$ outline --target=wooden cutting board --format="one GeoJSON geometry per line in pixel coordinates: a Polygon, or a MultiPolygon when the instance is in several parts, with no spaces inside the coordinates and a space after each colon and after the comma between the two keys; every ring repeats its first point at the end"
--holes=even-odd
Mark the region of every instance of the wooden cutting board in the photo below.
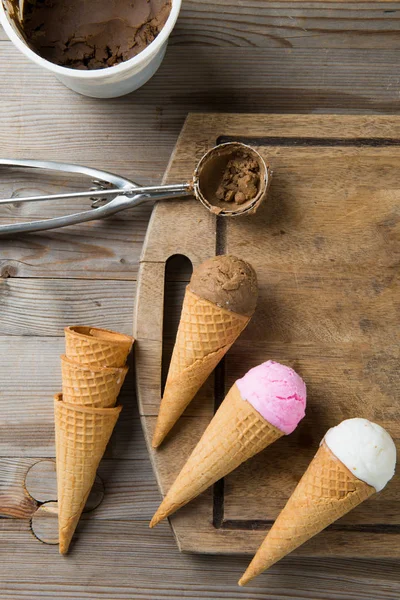
{"type": "MultiPolygon", "coordinates": [[[[284,437],[171,517],[171,524],[182,551],[213,553],[254,553],[300,478],[327,429],[345,418],[360,416],[376,421],[389,430],[398,447],[400,438],[400,350],[399,333],[400,311],[399,279],[400,251],[400,118],[391,117],[191,114],[185,123],[164,180],[169,183],[189,180],[196,163],[207,149],[223,141],[238,140],[254,146],[272,166],[273,179],[268,200],[255,216],[229,220],[213,217],[195,200],[161,202],[154,208],[142,256],[135,318],[137,383],[142,422],[160,491],[165,494],[229,387],[252,366],[272,358],[294,367],[308,383],[307,415],[294,434],[284,437]],[[251,262],[257,272],[260,290],[259,306],[250,324],[186,412],[158,452],[149,447],[161,396],[165,267],[167,259],[176,254],[185,255],[195,265],[216,254],[231,253],[251,262]]],[[[400,557],[400,479],[397,475],[386,488],[296,551],[305,556],[400,557]]],[[[175,315],[165,314],[164,322],[175,315]]]]}

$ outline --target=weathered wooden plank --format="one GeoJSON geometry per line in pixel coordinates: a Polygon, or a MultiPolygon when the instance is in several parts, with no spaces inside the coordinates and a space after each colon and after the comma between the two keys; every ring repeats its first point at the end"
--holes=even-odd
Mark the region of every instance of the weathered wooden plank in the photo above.
{"type": "MultiPolygon", "coordinates": [[[[84,520],[79,524],[72,552],[67,558],[60,558],[57,547],[39,543],[30,532],[28,522],[19,520],[0,520],[0,529],[3,549],[0,570],[1,593],[4,600],[22,600],[47,597],[65,600],[106,597],[110,600],[153,600],[160,598],[181,600],[183,589],[185,597],[194,600],[205,598],[238,600],[243,598],[243,591],[235,584],[249,562],[248,557],[220,557],[211,561],[200,555],[179,554],[168,526],[162,523],[155,531],[150,531],[145,523],[139,521],[127,522],[84,520]],[[18,569],[18,578],[14,574],[16,557],[23,555],[23,569],[18,569]],[[105,550],[109,560],[104,559],[105,550]]],[[[371,600],[371,589],[375,600],[397,600],[400,593],[398,563],[392,560],[375,561],[321,558],[305,560],[299,556],[287,558],[246,587],[245,597],[251,600],[264,600],[268,589],[268,600],[304,600],[348,600],[371,600]]],[[[370,538],[369,542],[376,545],[376,538],[370,538]]]]}
{"type": "Polygon", "coordinates": [[[135,328],[134,335],[136,339],[141,338],[154,342],[158,342],[160,347],[162,343],[164,294],[165,285],[164,281],[165,275],[165,264],[161,262],[149,262],[140,264],[140,280],[138,285],[140,289],[139,297],[145,296],[147,302],[135,303],[135,314],[134,318],[135,324],[135,328]]]}
{"type": "MultiPolygon", "coordinates": [[[[132,314],[137,285],[134,281],[94,280],[71,279],[63,280],[7,277],[9,278],[0,278],[0,335],[31,336],[63,336],[63,330],[66,324],[80,324],[87,323],[132,335],[132,314]]],[[[180,309],[176,310],[177,301],[181,302],[181,298],[186,282],[167,281],[166,300],[168,304],[168,313],[165,324],[170,330],[163,332],[168,344],[175,338],[180,309]],[[176,297],[177,290],[181,296],[176,297]]],[[[169,274],[169,278],[180,277],[186,280],[190,275],[176,271],[169,274]]],[[[146,321],[141,319],[142,326],[146,327],[146,321]]]]}
{"type": "Polygon", "coordinates": [[[65,324],[90,324],[132,335],[132,314],[136,285],[134,281],[105,281],[37,279],[10,278],[0,278],[0,335],[62,336],[65,324]]]}
{"type": "Polygon", "coordinates": [[[27,473],[32,464],[32,459],[0,458],[0,517],[9,517],[29,519],[38,506],[37,501],[27,493],[24,484],[27,473]]]}
{"type": "MultiPolygon", "coordinates": [[[[222,49],[203,48],[190,53],[178,46],[170,48],[165,61],[156,77],[134,95],[101,103],[73,94],[51,76],[31,64],[8,44],[2,44],[4,78],[9,83],[1,88],[0,105],[1,146],[3,155],[18,157],[31,156],[82,163],[114,171],[140,181],[160,181],[174,143],[188,110],[223,110],[227,106],[233,111],[305,112],[309,111],[364,112],[378,111],[393,112],[397,111],[399,84],[395,76],[400,51],[332,50],[317,53],[311,49],[241,48],[222,49]],[[26,75],[22,81],[11,74],[22,70],[26,75]],[[15,102],[15,94],[24,96],[23,106],[15,102]],[[47,90],[46,105],[41,102],[43,88],[47,90]],[[169,99],[160,110],[158,98],[169,99]],[[29,119],[29,127],[21,127],[21,120],[29,119]],[[210,63],[218,77],[210,76],[210,63]],[[202,84],[206,79],[208,88],[205,93],[202,84]],[[107,152],[103,151],[107,139],[107,152]]],[[[140,252],[150,213],[150,207],[142,207],[105,221],[71,227],[49,233],[24,236],[14,240],[0,240],[0,272],[23,277],[66,277],[136,279],[140,252]]],[[[33,217],[33,208],[26,205],[20,208],[4,207],[0,213],[0,224],[14,219],[23,220],[33,217]]],[[[36,208],[36,215],[46,217],[52,213],[52,204],[36,208]]],[[[56,212],[67,209],[65,205],[54,207],[56,212]]],[[[24,189],[28,184],[20,185],[16,179],[15,187],[24,189]]],[[[11,190],[7,179],[6,192],[11,190]]]]}
{"type": "MultiPolygon", "coordinates": [[[[299,47],[303,46],[321,48],[337,47],[348,48],[398,48],[397,37],[399,26],[399,3],[394,0],[383,1],[345,2],[341,0],[319,2],[279,1],[265,3],[246,0],[233,8],[225,0],[196,2],[186,0],[183,4],[179,20],[170,40],[171,45],[212,46],[299,47]]],[[[5,32],[0,31],[0,39],[6,40],[5,32]]]]}
{"type": "MultiPolygon", "coordinates": [[[[25,414],[15,414],[14,410],[8,411],[8,415],[4,417],[4,405],[10,406],[10,397],[6,404],[2,396],[0,400],[0,405],[3,412],[0,421],[2,433],[0,444],[0,457],[26,457],[33,456],[37,458],[55,457],[54,432],[54,423],[52,395],[45,392],[39,395],[34,391],[29,394],[29,390],[20,392],[17,396],[16,401],[26,404],[25,414]]],[[[139,420],[131,414],[136,411],[121,395],[121,401],[124,407],[109,444],[106,453],[106,457],[129,459],[129,458],[147,457],[147,452],[143,444],[142,432],[139,420]]]]}
{"type": "Polygon", "coordinates": [[[300,47],[331,48],[369,48],[371,43],[376,48],[399,47],[396,40],[399,27],[399,6],[398,2],[305,2],[253,2],[246,0],[233,7],[228,6],[225,0],[214,2],[209,0],[200,4],[193,2],[185,2],[178,23],[171,39],[172,44],[226,47],[227,46],[279,47],[292,48],[300,47]]]}
{"type": "Polygon", "coordinates": [[[227,105],[234,110],[303,113],[316,108],[333,111],[396,111],[395,103],[398,86],[395,68],[400,50],[381,50],[374,52],[364,49],[345,50],[338,48],[316,51],[308,48],[198,48],[191,53],[181,46],[170,47],[157,76],[134,94],[93,104],[93,100],[73,93],[60,84],[52,75],[36,67],[8,43],[2,46],[5,74],[23,70],[26,76],[22,81],[11,78],[1,91],[1,100],[4,104],[1,121],[5,128],[2,132],[3,152],[23,157],[28,147],[38,157],[67,159],[112,170],[117,165],[122,174],[132,178],[140,176],[144,165],[156,176],[162,174],[157,166],[171,153],[174,139],[188,111],[204,111],[223,110],[227,105]],[[34,113],[35,118],[28,130],[21,131],[17,121],[9,118],[20,114],[20,109],[27,118],[34,113]],[[17,92],[32,100],[21,107],[10,101],[17,92]],[[49,93],[46,107],[38,101],[44,85],[49,93]],[[79,133],[68,125],[77,122],[81,124],[79,133]],[[48,115],[58,115],[47,128],[48,115]],[[68,102],[68,111],[62,111],[61,101],[68,102]],[[63,141],[62,145],[55,143],[57,134],[63,141]],[[202,85],[207,74],[207,91],[202,85]],[[159,106],[160,98],[164,98],[162,110],[159,106]],[[104,153],[104,139],[109,152],[104,153]],[[100,120],[103,127],[96,127],[100,120]],[[108,118],[112,112],[115,118],[108,118]]]}
{"type": "Polygon", "coordinates": [[[97,472],[104,483],[105,491],[104,500],[96,510],[95,518],[109,520],[143,520],[148,522],[158,506],[160,501],[160,496],[148,456],[144,459],[127,460],[124,456],[124,460],[103,460],[97,472]]]}
{"type": "MultiPolygon", "coordinates": [[[[147,211],[146,217],[134,224],[123,216],[116,216],[106,220],[71,226],[61,230],[36,234],[0,239],[0,272],[3,277],[51,277],[101,279],[136,279],[137,270],[142,243],[147,225],[147,217],[151,214],[147,211]]],[[[16,220],[24,222],[31,220],[24,217],[16,219],[0,218],[0,224],[5,224],[16,220]]]]}
{"type": "Polygon", "coordinates": [[[17,157],[25,156],[28,149],[38,157],[69,160],[121,171],[124,176],[140,178],[144,166],[156,177],[160,178],[183,120],[188,111],[205,111],[220,110],[227,106],[233,111],[305,112],[314,110],[377,111],[396,112],[398,84],[395,74],[399,51],[380,51],[332,49],[320,52],[310,49],[220,48],[201,48],[192,53],[178,46],[170,48],[157,76],[133,95],[94,104],[92,99],[74,94],[65,88],[50,75],[31,64],[9,44],[4,44],[2,51],[5,73],[23,70],[26,75],[23,81],[10,77],[9,84],[1,89],[2,113],[2,152],[17,157]],[[35,115],[34,121],[22,133],[16,117],[21,117],[21,109],[25,116],[35,115]],[[22,108],[12,101],[16,93],[23,94],[25,101],[22,108]],[[49,94],[46,106],[38,102],[44,86],[49,94]],[[78,132],[70,127],[77,122],[82,123],[78,132]],[[161,111],[157,100],[161,97],[165,100],[161,111]],[[202,87],[207,75],[207,93],[202,87]],[[61,109],[68,102],[68,112],[61,109]],[[51,114],[51,128],[46,125],[51,114]],[[104,153],[105,138],[108,152],[104,153]]]}
{"type": "MultiPolygon", "coordinates": [[[[85,512],[84,518],[110,520],[143,520],[148,521],[154,513],[159,503],[160,497],[148,457],[130,460],[131,459],[103,459],[99,465],[98,474],[104,488],[100,497],[92,498],[88,508],[91,512],[85,512]]],[[[49,461],[42,461],[35,458],[0,458],[0,516],[6,516],[20,518],[31,518],[37,507],[36,499],[41,502],[57,501],[56,474],[56,469],[40,468],[42,462],[45,467],[49,461]]]]}
{"type": "MultiPolygon", "coordinates": [[[[193,537],[193,528],[188,524],[196,513],[190,512],[188,507],[184,507],[182,515],[177,515],[170,518],[174,529],[179,535],[179,546],[183,552],[197,553],[200,545],[196,541],[201,535],[202,545],[202,551],[207,554],[217,554],[219,559],[220,555],[228,554],[235,555],[254,555],[267,533],[267,529],[262,528],[256,529],[251,525],[247,530],[242,526],[237,528],[229,526],[217,529],[203,519],[197,528],[197,535],[193,537]]],[[[394,553],[398,546],[398,535],[393,534],[390,545],[388,542],[388,533],[381,533],[360,528],[360,530],[343,529],[339,524],[334,527],[328,528],[309,540],[294,551],[293,556],[313,558],[339,558],[346,557],[351,561],[365,553],[365,544],[374,548],[373,558],[379,561],[394,557],[394,553]]]]}
{"type": "MultiPolygon", "coordinates": [[[[297,146],[311,150],[314,145],[319,147],[322,154],[330,151],[336,154],[338,147],[343,146],[340,140],[354,140],[345,144],[345,153],[354,151],[354,145],[358,146],[355,153],[359,158],[375,144],[370,139],[389,140],[388,146],[396,149],[396,141],[400,134],[400,120],[390,115],[357,115],[336,113],[327,115],[321,114],[263,114],[239,113],[237,120],[232,118],[232,113],[214,113],[194,113],[189,115],[185,125],[185,131],[187,136],[196,138],[201,131],[201,138],[197,143],[209,143],[211,139],[227,136],[250,139],[259,150],[273,152],[275,147],[283,146],[286,152],[291,152],[297,146]],[[334,142],[324,142],[324,138],[340,141],[334,142]],[[353,142],[357,138],[361,138],[358,144],[353,142]],[[289,137],[289,142],[285,144],[284,139],[289,137]],[[320,144],[312,140],[321,140],[320,144]],[[291,145],[290,140],[294,140],[291,145]]],[[[179,169],[186,168],[189,161],[193,161],[198,152],[198,144],[187,147],[181,138],[181,154],[175,153],[176,161],[170,165],[166,177],[169,182],[171,176],[179,176],[179,169]]],[[[385,159],[390,159],[390,153],[384,143],[380,148],[385,159]]],[[[255,215],[251,219],[256,220],[255,215]]]]}

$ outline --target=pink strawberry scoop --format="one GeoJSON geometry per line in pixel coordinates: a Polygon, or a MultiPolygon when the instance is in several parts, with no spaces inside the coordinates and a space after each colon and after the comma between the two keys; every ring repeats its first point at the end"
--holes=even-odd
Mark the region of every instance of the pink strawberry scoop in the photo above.
{"type": "Polygon", "coordinates": [[[306,397],[306,387],[304,382],[298,374],[291,368],[270,360],[249,370],[244,377],[235,382],[243,399],[248,401],[261,415],[268,422],[286,434],[291,434],[305,415],[306,397]]]}

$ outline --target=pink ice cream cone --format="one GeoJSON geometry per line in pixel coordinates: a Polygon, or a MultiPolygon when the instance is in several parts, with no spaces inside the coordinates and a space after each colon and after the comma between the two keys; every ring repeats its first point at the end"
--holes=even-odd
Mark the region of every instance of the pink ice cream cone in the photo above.
{"type": "Polygon", "coordinates": [[[216,413],[151,521],[151,527],[177,510],[251,457],[262,450],[282,436],[291,433],[305,414],[306,396],[306,387],[300,376],[288,367],[272,361],[268,361],[252,369],[241,379],[237,380],[230,390],[216,413]]]}
{"type": "Polygon", "coordinates": [[[301,419],[305,416],[306,394],[306,387],[304,382],[294,370],[277,362],[271,360],[249,370],[244,377],[235,382],[243,399],[248,401],[260,414],[264,419],[287,435],[293,432],[301,419]]]}

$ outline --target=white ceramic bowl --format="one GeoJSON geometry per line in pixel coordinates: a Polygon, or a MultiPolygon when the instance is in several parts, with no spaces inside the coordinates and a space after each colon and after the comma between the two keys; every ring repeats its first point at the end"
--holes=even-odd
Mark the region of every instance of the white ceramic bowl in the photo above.
{"type": "Polygon", "coordinates": [[[7,11],[7,0],[0,0],[0,22],[11,41],[22,52],[33,62],[54,74],[67,87],[83,95],[100,98],[108,98],[121,96],[129,93],[141,87],[153,76],[161,64],[165,54],[168,40],[178,17],[181,6],[182,0],[172,0],[172,7],[168,19],[160,33],[151,44],[136,56],[115,66],[103,69],[83,71],[57,65],[41,57],[28,46],[12,19],[9,19],[7,11]]]}

